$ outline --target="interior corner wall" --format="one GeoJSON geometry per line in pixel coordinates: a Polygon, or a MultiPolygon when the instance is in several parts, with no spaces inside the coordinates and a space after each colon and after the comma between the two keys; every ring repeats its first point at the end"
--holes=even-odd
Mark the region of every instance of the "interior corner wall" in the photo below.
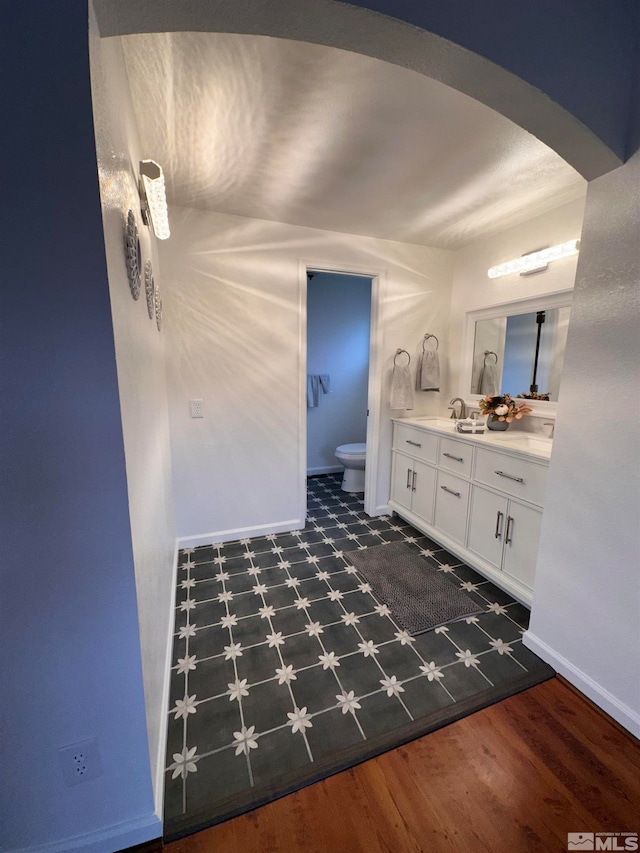
{"type": "Polygon", "coordinates": [[[165,361],[165,332],[157,329],[155,315],[150,318],[145,297],[144,262],[151,260],[156,285],[162,294],[163,282],[154,234],[142,223],[137,178],[140,148],[120,38],[101,39],[95,34],[90,40],[93,105],[107,262],[126,464],[128,498],[136,582],[148,734],[157,812],[161,814],[164,774],[167,694],[174,614],[176,536],[172,492],[169,423],[165,361]],[[138,227],[143,261],[141,294],[137,302],[131,297],[123,251],[123,231],[129,209],[133,210],[138,227]]]}
{"type": "Polygon", "coordinates": [[[303,526],[300,512],[304,474],[299,461],[304,459],[306,397],[303,393],[303,307],[301,299],[301,261],[322,268],[381,274],[383,334],[377,345],[381,355],[380,463],[376,488],[376,505],[386,507],[390,486],[391,412],[389,408],[390,377],[395,349],[401,346],[417,356],[425,331],[439,335],[443,365],[443,392],[417,395],[414,414],[440,414],[446,407],[449,309],[451,289],[451,252],[419,246],[190,209],[171,207],[172,238],[159,248],[163,274],[168,283],[165,302],[172,453],[177,530],[181,540],[196,543],[303,526]],[[204,400],[204,418],[192,420],[189,415],[189,399],[204,400]]]}
{"type": "Polygon", "coordinates": [[[625,165],[589,185],[566,351],[556,429],[536,571],[531,624],[524,642],[594,701],[636,735],[640,737],[640,668],[638,656],[640,589],[637,572],[640,565],[640,443],[638,439],[640,371],[640,198],[640,151],[625,165]]]}
{"type": "Polygon", "coordinates": [[[0,540],[2,544],[0,609],[2,709],[0,736],[2,850],[111,852],[160,836],[161,824],[154,811],[146,727],[134,570],[123,443],[92,118],[87,36],[87,3],[74,0],[57,5],[27,0],[3,6],[0,75],[5,82],[0,158],[3,165],[0,268],[2,395],[1,419],[0,540]],[[60,749],[95,737],[100,759],[97,777],[69,787],[64,781],[60,749]]]}
{"type": "Polygon", "coordinates": [[[550,246],[580,237],[586,199],[581,198],[485,239],[476,241],[454,253],[454,264],[450,332],[453,357],[451,382],[455,393],[465,397],[471,390],[462,386],[466,312],[480,308],[514,300],[534,297],[557,290],[572,289],[575,278],[577,257],[569,257],[552,264],[544,272],[524,277],[518,275],[489,279],[487,272],[490,267],[510,260],[542,246],[550,246]]]}

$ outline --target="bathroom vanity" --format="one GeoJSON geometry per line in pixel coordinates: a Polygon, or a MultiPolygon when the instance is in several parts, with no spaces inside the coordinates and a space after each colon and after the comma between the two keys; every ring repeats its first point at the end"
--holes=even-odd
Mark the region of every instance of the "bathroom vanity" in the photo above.
{"type": "Polygon", "coordinates": [[[530,606],[531,602],[547,473],[552,444],[552,440],[521,431],[463,434],[455,432],[455,421],[437,418],[393,419],[392,478],[389,508],[517,599],[530,606]]]}

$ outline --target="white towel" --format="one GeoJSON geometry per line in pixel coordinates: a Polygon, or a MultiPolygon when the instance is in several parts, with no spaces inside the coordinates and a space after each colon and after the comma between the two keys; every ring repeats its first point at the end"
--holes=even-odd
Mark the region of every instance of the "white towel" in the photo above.
{"type": "Polygon", "coordinates": [[[413,409],[414,404],[412,383],[410,369],[408,365],[394,365],[391,382],[390,405],[390,409],[404,409],[408,410],[413,409]]]}
{"type": "Polygon", "coordinates": [[[489,395],[494,396],[499,394],[497,387],[498,380],[496,368],[495,364],[487,364],[482,368],[479,381],[479,393],[483,395],[489,395]]]}
{"type": "Polygon", "coordinates": [[[440,391],[440,372],[438,355],[436,351],[427,350],[422,353],[419,365],[418,365],[416,386],[417,390],[426,391],[440,391]]]}

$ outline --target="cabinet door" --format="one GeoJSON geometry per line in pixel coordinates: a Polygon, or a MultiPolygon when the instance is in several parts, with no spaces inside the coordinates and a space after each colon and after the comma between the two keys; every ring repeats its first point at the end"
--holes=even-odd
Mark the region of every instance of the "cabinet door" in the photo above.
{"type": "Polygon", "coordinates": [[[529,588],[533,588],[542,514],[539,510],[511,501],[508,506],[507,523],[505,530],[505,536],[503,570],[529,588]]]}
{"type": "Polygon", "coordinates": [[[434,526],[461,543],[465,542],[469,489],[469,483],[439,469],[437,479],[437,491],[434,526]]]}
{"type": "Polygon", "coordinates": [[[435,486],[436,478],[436,469],[416,460],[413,465],[414,469],[412,480],[413,499],[411,507],[412,511],[422,519],[431,524],[433,520],[435,486]]]}
{"type": "Polygon", "coordinates": [[[497,568],[501,569],[503,546],[507,521],[507,499],[475,485],[472,490],[470,518],[467,547],[497,568]]]}
{"type": "Polygon", "coordinates": [[[413,460],[398,453],[393,453],[393,464],[391,490],[391,498],[399,504],[408,509],[411,509],[412,491],[413,465],[413,460]]]}

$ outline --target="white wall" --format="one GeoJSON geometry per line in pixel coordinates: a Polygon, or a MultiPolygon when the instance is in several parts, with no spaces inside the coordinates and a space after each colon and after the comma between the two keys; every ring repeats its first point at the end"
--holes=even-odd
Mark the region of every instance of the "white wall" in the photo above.
{"type": "Polygon", "coordinates": [[[330,374],[333,389],[330,394],[319,393],[319,406],[307,409],[307,474],[316,474],[342,470],[335,456],[335,448],[339,445],[366,441],[370,333],[372,279],[328,273],[316,273],[307,284],[307,373],[330,374]]]}
{"type": "Polygon", "coordinates": [[[462,388],[462,348],[464,343],[465,313],[471,310],[520,298],[534,297],[549,292],[573,287],[577,261],[575,256],[550,264],[546,271],[525,277],[513,276],[491,279],[486,275],[489,267],[512,259],[542,246],[550,246],[580,237],[585,200],[579,199],[485,240],[475,242],[455,253],[451,313],[450,337],[453,356],[451,382],[456,394],[469,395],[469,388],[462,388]]]}
{"type": "Polygon", "coordinates": [[[132,300],[123,259],[123,224],[131,207],[137,218],[143,261],[151,259],[157,285],[162,286],[155,238],[141,222],[137,178],[138,163],[141,157],[120,39],[91,39],[91,71],[99,174],[123,432],[142,655],[147,726],[156,805],[159,811],[162,800],[166,725],[167,687],[173,623],[175,548],[175,526],[172,495],[168,406],[166,385],[164,332],[160,333],[148,313],[143,285],[139,301],[132,300]]]}
{"type": "MultiPolygon", "coordinates": [[[[446,370],[451,271],[451,253],[412,245],[188,209],[171,208],[172,238],[159,248],[167,288],[165,303],[174,489],[178,535],[188,542],[234,537],[275,529],[291,529],[302,524],[300,509],[304,496],[306,399],[304,394],[303,321],[301,282],[304,278],[301,259],[311,266],[381,274],[383,325],[379,384],[383,388],[380,418],[380,464],[375,496],[382,512],[389,495],[391,428],[388,394],[393,353],[398,346],[417,354],[424,331],[437,333],[446,370]],[[205,419],[189,419],[188,399],[204,398],[205,419]]],[[[420,394],[414,413],[441,413],[446,394],[420,394]]]]}
{"type": "Polygon", "coordinates": [[[593,182],[589,188],[562,382],[553,458],[549,477],[536,575],[530,630],[524,642],[633,733],[640,737],[640,660],[639,656],[640,568],[640,400],[640,254],[639,245],[640,223],[640,153],[636,153],[627,165],[593,182]]]}

